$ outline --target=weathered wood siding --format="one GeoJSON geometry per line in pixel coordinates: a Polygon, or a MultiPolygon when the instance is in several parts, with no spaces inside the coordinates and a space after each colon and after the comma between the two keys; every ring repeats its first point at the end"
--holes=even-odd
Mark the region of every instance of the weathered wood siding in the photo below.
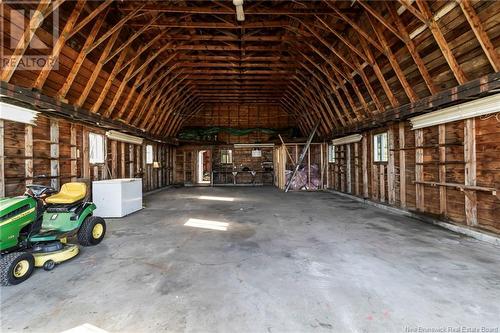
{"type": "Polygon", "coordinates": [[[396,123],[385,128],[363,133],[367,147],[366,162],[359,147],[365,141],[336,147],[336,163],[329,163],[328,183],[332,189],[349,193],[375,201],[436,216],[456,223],[500,233],[500,196],[484,190],[463,191],[453,186],[444,186],[418,183],[419,179],[424,182],[459,184],[467,185],[465,167],[469,167],[466,156],[466,121],[475,123],[475,152],[476,186],[480,187],[500,189],[500,123],[495,115],[463,121],[459,121],[422,129],[423,141],[418,144],[418,130],[411,130],[407,122],[396,123]],[[389,132],[389,162],[373,163],[372,135],[385,131],[389,132]],[[350,159],[346,159],[345,151],[349,145],[353,154],[350,159]],[[348,180],[354,185],[354,191],[346,191],[348,180]],[[352,171],[349,179],[345,176],[349,164],[352,171]],[[366,180],[363,182],[363,173],[367,169],[366,180]],[[363,194],[362,187],[367,187],[367,192],[363,194]],[[467,199],[472,201],[466,205],[467,199]]]}
{"type": "Polygon", "coordinates": [[[143,178],[143,191],[149,191],[169,185],[172,181],[172,157],[174,149],[170,146],[153,142],[144,141],[142,146],[109,140],[104,136],[106,144],[105,163],[101,164],[90,164],[88,150],[88,132],[105,135],[105,131],[99,128],[70,122],[66,120],[39,116],[35,126],[27,125],[10,121],[3,121],[3,134],[0,138],[3,144],[3,154],[0,150],[0,158],[4,161],[3,170],[4,175],[0,181],[4,196],[13,196],[23,194],[26,184],[34,183],[52,186],[59,188],[61,184],[79,179],[98,180],[114,178],[143,178]],[[153,145],[154,161],[159,161],[159,168],[155,168],[150,164],[146,164],[144,160],[146,144],[153,145]]]}

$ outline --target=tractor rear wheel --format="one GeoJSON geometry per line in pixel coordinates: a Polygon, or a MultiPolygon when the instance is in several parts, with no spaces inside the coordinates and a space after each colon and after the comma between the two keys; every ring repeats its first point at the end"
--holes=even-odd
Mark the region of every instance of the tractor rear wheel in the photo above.
{"type": "Polygon", "coordinates": [[[88,216],[83,222],[78,232],[78,241],[81,245],[85,246],[89,246],[96,245],[100,243],[104,237],[106,230],[106,224],[103,218],[96,216],[88,216]]]}
{"type": "Polygon", "coordinates": [[[24,281],[29,278],[33,271],[34,267],[34,259],[33,255],[27,252],[13,252],[2,256],[0,260],[0,283],[2,286],[15,285],[20,283],[24,281]]]}

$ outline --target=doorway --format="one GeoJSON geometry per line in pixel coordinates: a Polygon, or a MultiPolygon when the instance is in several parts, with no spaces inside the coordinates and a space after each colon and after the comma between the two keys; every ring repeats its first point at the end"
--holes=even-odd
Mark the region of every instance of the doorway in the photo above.
{"type": "Polygon", "coordinates": [[[201,184],[210,184],[211,180],[211,151],[209,150],[202,150],[198,152],[198,183],[201,184]]]}

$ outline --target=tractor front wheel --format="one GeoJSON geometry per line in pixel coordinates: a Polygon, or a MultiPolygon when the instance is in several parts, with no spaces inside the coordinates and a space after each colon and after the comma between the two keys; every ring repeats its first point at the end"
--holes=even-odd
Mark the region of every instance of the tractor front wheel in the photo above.
{"type": "Polygon", "coordinates": [[[77,235],[79,243],[84,246],[89,246],[96,245],[100,243],[104,237],[106,230],[106,225],[104,219],[100,217],[94,216],[88,216],[83,222],[79,230],[77,235]]]}
{"type": "Polygon", "coordinates": [[[34,259],[33,255],[27,252],[13,252],[2,256],[0,260],[0,284],[3,286],[16,285],[24,281],[29,278],[33,271],[34,267],[34,259]]]}

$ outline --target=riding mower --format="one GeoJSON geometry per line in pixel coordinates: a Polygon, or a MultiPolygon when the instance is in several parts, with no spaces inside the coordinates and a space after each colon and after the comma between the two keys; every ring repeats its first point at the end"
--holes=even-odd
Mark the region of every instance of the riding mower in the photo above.
{"type": "Polygon", "coordinates": [[[87,201],[87,187],[85,183],[72,182],[63,185],[59,193],[51,187],[40,185],[28,185],[24,196],[0,199],[0,285],[14,285],[22,282],[29,278],[35,267],[42,267],[48,271],[53,269],[55,265],[75,257],[79,252],[79,245],[67,243],[68,238],[76,236],[78,243],[84,246],[90,246],[99,244],[105,235],[106,225],[103,218],[91,215],[96,208],[95,204],[87,201]]]}

